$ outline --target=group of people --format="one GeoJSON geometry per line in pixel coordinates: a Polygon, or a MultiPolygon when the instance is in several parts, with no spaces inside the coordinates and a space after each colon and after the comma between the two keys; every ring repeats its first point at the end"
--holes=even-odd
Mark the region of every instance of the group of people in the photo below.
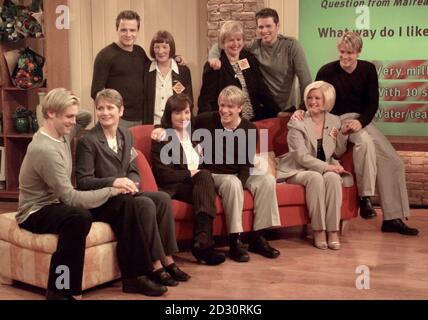
{"type": "Polygon", "coordinates": [[[229,237],[229,257],[236,262],[249,262],[249,251],[274,260],[281,253],[269,244],[264,235],[266,229],[281,226],[275,188],[277,178],[305,186],[307,206],[314,234],[314,246],[321,249],[339,250],[341,246],[338,234],[342,199],[342,185],[351,186],[354,178],[337,161],[346,149],[348,140],[355,144],[353,154],[362,218],[372,218],[377,215],[370,201],[377,183],[383,214],[382,231],[417,236],[418,230],[407,226],[402,220],[410,214],[402,162],[392,146],[372,122],[378,106],[378,83],[376,71],[372,63],[357,59],[362,49],[362,41],[358,33],[348,32],[338,40],[339,60],[321,67],[313,83],[303,50],[298,41],[279,34],[279,19],[276,10],[265,8],[256,13],[258,38],[244,46],[242,26],[238,22],[228,21],[221,26],[218,46],[213,46],[203,72],[203,82],[198,101],[198,115],[194,118],[192,81],[189,68],[183,64],[183,57],[177,56],[173,36],[167,31],[157,31],[150,44],[150,61],[143,48],[134,44],[140,27],[140,17],[133,11],[120,12],[116,21],[118,40],[102,50],[95,59],[91,94],[95,101],[96,126],[77,141],[75,169],[77,189],[72,186],[72,159],[70,143],[74,136],[91,122],[91,114],[79,109],[80,99],[65,89],[58,88],[50,91],[42,103],[44,122],[28,147],[19,176],[20,191],[17,221],[20,227],[36,233],[58,233],[58,247],[52,257],[49,274],[47,299],[74,299],[80,297],[86,237],[94,220],[109,223],[118,240],[117,253],[124,291],[154,296],[165,294],[167,288],[189,280],[190,276],[178,267],[172,255],[178,251],[171,198],[193,204],[194,220],[192,254],[199,261],[213,266],[225,262],[225,255],[214,248],[213,223],[216,214],[215,195],[221,196],[229,237]],[[277,177],[267,174],[253,174],[256,128],[252,121],[284,115],[292,113],[287,140],[290,151],[278,162],[277,177]],[[155,124],[151,154],[152,169],[160,190],[156,192],[141,192],[139,186],[141,177],[136,166],[137,153],[133,146],[132,136],[127,128],[142,123],[155,124]],[[253,230],[249,235],[248,250],[241,240],[244,189],[250,191],[254,200],[253,230]],[[70,288],[60,290],[55,285],[57,266],[68,265],[70,272],[70,288]],[[295,107],[289,103],[294,76],[299,78],[303,105],[295,107]],[[212,137],[209,149],[199,137],[212,137]]]}

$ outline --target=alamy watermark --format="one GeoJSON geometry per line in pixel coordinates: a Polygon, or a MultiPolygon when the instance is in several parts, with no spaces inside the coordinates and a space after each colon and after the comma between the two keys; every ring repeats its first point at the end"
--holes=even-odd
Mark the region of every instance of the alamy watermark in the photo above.
{"type": "Polygon", "coordinates": [[[55,25],[58,30],[69,29],[70,29],[70,8],[66,5],[60,5],[56,7],[55,13],[58,15],[55,22],[55,25]]]}
{"type": "MultiPolygon", "coordinates": [[[[254,165],[250,169],[250,175],[259,175],[266,174],[268,167],[268,129],[251,129],[245,130],[240,128],[233,131],[222,129],[215,129],[214,135],[207,129],[200,128],[194,131],[191,135],[191,141],[198,144],[204,152],[200,159],[200,164],[227,164],[244,165],[249,164],[254,165]],[[257,145],[259,145],[259,155],[256,157],[257,145]]],[[[180,147],[180,141],[176,133],[175,129],[165,129],[164,140],[168,141],[161,150],[160,155],[161,162],[166,165],[171,164],[180,164],[184,161],[187,165],[186,159],[181,160],[180,147]]]]}
{"type": "Polygon", "coordinates": [[[70,270],[68,266],[62,265],[56,266],[55,273],[58,275],[55,282],[55,287],[59,290],[69,290],[70,288],[70,270]]]}
{"type": "Polygon", "coordinates": [[[368,266],[366,265],[360,265],[355,269],[355,273],[358,274],[358,275],[355,282],[355,286],[358,290],[369,289],[370,289],[370,270],[368,266]]]}

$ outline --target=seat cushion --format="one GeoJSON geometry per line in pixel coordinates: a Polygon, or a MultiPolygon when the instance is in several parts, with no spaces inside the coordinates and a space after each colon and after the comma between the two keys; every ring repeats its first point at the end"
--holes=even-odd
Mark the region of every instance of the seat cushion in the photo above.
{"type": "MultiPolygon", "coordinates": [[[[0,214],[0,239],[13,244],[19,247],[29,249],[35,251],[47,253],[52,253],[56,251],[57,243],[57,235],[51,234],[35,234],[19,227],[15,219],[16,212],[10,212],[12,213],[0,214]]],[[[86,240],[86,248],[88,248],[102,244],[115,241],[116,239],[112,230],[108,224],[101,222],[93,222],[89,233],[86,240]]]]}
{"type": "MultiPolygon", "coordinates": [[[[175,221],[186,221],[193,220],[193,206],[185,202],[177,200],[172,200],[172,204],[174,215],[175,221]]],[[[252,210],[254,205],[252,197],[250,191],[244,190],[244,202],[243,211],[252,210]]],[[[224,211],[220,197],[216,196],[215,202],[217,211],[215,215],[223,215],[224,211]]]]}
{"type": "Polygon", "coordinates": [[[278,204],[279,207],[284,206],[289,206],[300,205],[304,206],[306,204],[305,195],[305,189],[303,186],[295,184],[290,184],[283,182],[277,183],[276,187],[278,204]]]}

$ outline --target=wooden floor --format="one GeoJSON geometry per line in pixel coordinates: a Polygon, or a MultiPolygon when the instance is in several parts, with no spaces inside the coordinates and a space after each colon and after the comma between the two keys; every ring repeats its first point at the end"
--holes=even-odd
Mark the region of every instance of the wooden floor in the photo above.
{"type": "MultiPolygon", "coordinates": [[[[278,259],[270,260],[251,253],[251,262],[239,264],[228,259],[224,264],[216,267],[197,264],[189,252],[181,252],[176,259],[179,265],[193,276],[188,283],[182,283],[177,287],[170,288],[168,292],[162,299],[192,300],[197,299],[267,299],[271,300],[296,299],[428,299],[428,209],[412,209],[412,218],[406,223],[421,230],[418,237],[408,237],[395,234],[385,234],[380,232],[381,218],[367,221],[360,218],[353,219],[350,224],[347,235],[342,238],[342,251],[322,251],[313,247],[309,240],[296,237],[272,241],[273,245],[281,251],[281,255],[278,259]],[[357,276],[356,267],[366,265],[370,271],[370,289],[356,289],[357,276]]],[[[104,300],[109,299],[152,299],[143,295],[122,293],[120,280],[86,291],[82,299],[104,300]]],[[[0,285],[0,299],[44,299],[44,290],[16,282],[13,286],[0,285]]],[[[15,204],[0,203],[0,212],[5,212],[15,208],[15,204]]]]}

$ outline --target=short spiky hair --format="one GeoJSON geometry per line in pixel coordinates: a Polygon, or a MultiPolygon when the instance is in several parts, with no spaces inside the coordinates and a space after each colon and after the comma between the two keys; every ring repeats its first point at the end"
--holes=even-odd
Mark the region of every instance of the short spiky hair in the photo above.
{"type": "Polygon", "coordinates": [[[119,13],[116,19],[116,30],[118,30],[120,22],[122,19],[125,20],[136,20],[138,25],[138,31],[140,28],[140,17],[137,12],[130,10],[126,10],[119,13]]]}
{"type": "Polygon", "coordinates": [[[41,103],[43,116],[45,119],[49,119],[48,112],[53,112],[59,114],[65,111],[65,109],[71,106],[75,105],[80,106],[80,99],[69,91],[63,88],[55,88],[50,91],[44,98],[41,103]]]}
{"type": "Polygon", "coordinates": [[[230,102],[235,105],[241,106],[243,105],[245,101],[245,97],[243,92],[239,87],[232,85],[225,87],[220,93],[218,97],[218,102],[220,105],[220,98],[222,97],[229,101],[230,102]]]}
{"type": "Polygon", "coordinates": [[[275,24],[278,24],[279,22],[279,16],[276,10],[275,10],[271,8],[263,8],[257,12],[255,16],[257,21],[262,18],[267,18],[272,17],[275,24]]]}
{"type": "Polygon", "coordinates": [[[361,52],[363,45],[363,43],[360,34],[355,32],[346,32],[344,35],[339,38],[338,43],[338,47],[343,44],[347,50],[359,53],[361,52]]]}

